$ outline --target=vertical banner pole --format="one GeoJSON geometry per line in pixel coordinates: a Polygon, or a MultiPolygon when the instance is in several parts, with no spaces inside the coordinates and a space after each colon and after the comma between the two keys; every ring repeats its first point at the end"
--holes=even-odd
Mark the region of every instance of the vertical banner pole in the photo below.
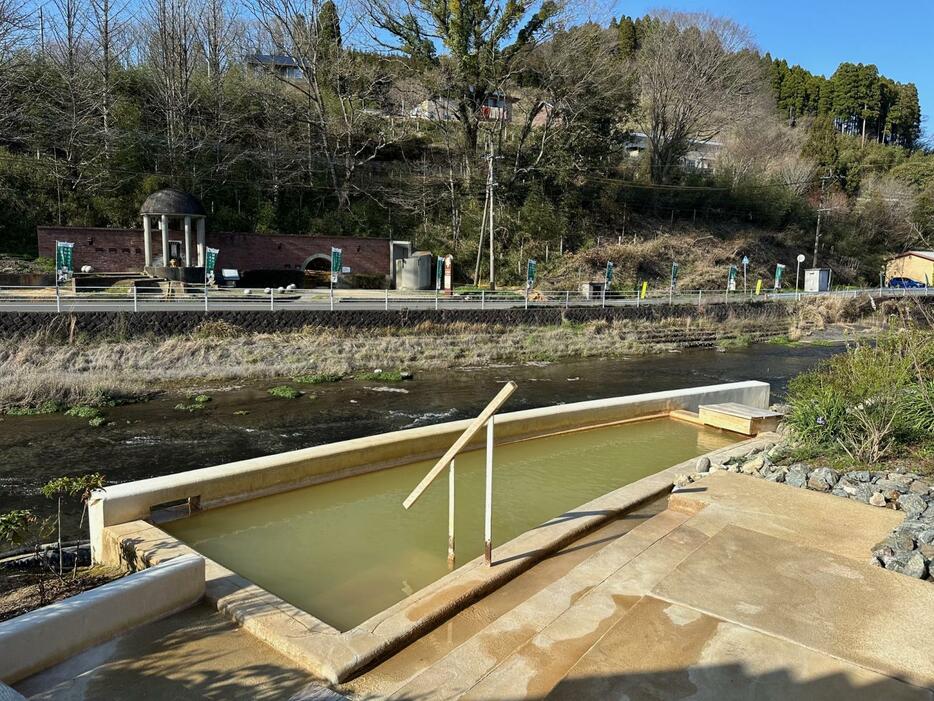
{"type": "Polygon", "coordinates": [[[389,290],[388,287],[385,291],[385,310],[389,311],[389,290]]]}
{"type": "Polygon", "coordinates": [[[133,288],[133,311],[138,313],[138,289],[134,283],[133,288]]]}
{"type": "Polygon", "coordinates": [[[455,462],[453,459],[449,465],[449,482],[448,499],[449,503],[448,524],[448,555],[447,559],[449,569],[453,569],[455,562],[455,462]]]}
{"type": "Polygon", "coordinates": [[[493,469],[494,429],[495,414],[488,419],[487,426],[486,465],[485,488],[484,536],[484,558],[487,566],[492,566],[492,491],[493,469]]]}
{"type": "Polygon", "coordinates": [[[274,311],[275,310],[274,303],[275,292],[275,288],[271,287],[270,290],[270,311],[274,311]]]}
{"type": "Polygon", "coordinates": [[[481,310],[485,310],[485,290],[481,290],[481,310]]]}

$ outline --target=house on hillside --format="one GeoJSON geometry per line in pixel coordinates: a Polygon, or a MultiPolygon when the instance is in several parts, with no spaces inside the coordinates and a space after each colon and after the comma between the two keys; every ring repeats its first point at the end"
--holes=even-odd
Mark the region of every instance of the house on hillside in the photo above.
{"type": "Polygon", "coordinates": [[[886,268],[886,280],[888,281],[894,278],[907,278],[921,284],[929,285],[934,284],[934,251],[926,251],[916,250],[902,253],[887,261],[886,268]]]}
{"type": "Polygon", "coordinates": [[[303,76],[303,72],[297,59],[291,56],[283,54],[263,54],[255,53],[247,56],[245,61],[248,68],[257,73],[273,73],[281,78],[291,80],[300,80],[303,76]]]}
{"type": "MultiPolygon", "coordinates": [[[[686,168],[700,172],[712,172],[715,166],[723,147],[721,142],[710,140],[706,141],[692,140],[689,151],[682,157],[681,162],[686,168]]],[[[633,132],[625,146],[626,151],[631,158],[640,158],[650,147],[650,141],[646,134],[639,132],[633,132]]]]}
{"type": "MultiPolygon", "coordinates": [[[[409,115],[414,118],[435,121],[454,121],[458,119],[457,112],[457,102],[451,98],[436,96],[424,100],[410,111],[409,115]]],[[[480,117],[485,121],[500,121],[508,123],[512,121],[513,105],[516,99],[503,92],[497,91],[486,98],[480,108],[480,117]]]]}

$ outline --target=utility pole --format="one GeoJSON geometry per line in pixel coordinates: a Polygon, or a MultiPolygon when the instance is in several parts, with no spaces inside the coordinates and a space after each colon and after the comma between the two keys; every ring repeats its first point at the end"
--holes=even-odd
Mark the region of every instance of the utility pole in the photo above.
{"type": "Polygon", "coordinates": [[[821,234],[822,213],[830,210],[825,210],[824,205],[824,201],[826,182],[834,178],[831,172],[827,175],[821,177],[821,191],[816,228],[812,264],[812,268],[817,268],[818,262],[818,255],[819,241],[821,234]]]}
{"type": "Polygon", "coordinates": [[[43,6],[40,5],[39,10],[39,28],[40,50],[40,55],[44,56],[45,52],[45,38],[44,15],[43,6]]]}
{"type": "Polygon", "coordinates": [[[494,161],[494,155],[492,137],[489,141],[488,160],[488,172],[489,226],[489,290],[495,290],[495,269],[494,246],[494,210],[495,176],[493,163],[494,161]]]}

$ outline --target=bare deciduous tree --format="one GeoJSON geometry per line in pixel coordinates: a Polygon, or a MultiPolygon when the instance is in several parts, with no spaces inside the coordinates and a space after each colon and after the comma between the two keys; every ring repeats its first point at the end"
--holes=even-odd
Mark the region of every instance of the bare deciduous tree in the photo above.
{"type": "Polygon", "coordinates": [[[640,83],[640,110],[636,121],[649,140],[652,181],[667,183],[693,142],[708,142],[722,133],[726,127],[742,121],[763,84],[761,69],[750,50],[753,45],[747,30],[731,20],[714,17],[707,14],[659,13],[644,38],[636,59],[640,83]]]}

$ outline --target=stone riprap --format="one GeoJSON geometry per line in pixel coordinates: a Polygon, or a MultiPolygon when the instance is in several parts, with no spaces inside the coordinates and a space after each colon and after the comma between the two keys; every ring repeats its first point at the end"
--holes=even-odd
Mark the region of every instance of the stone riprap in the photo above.
{"type": "Polygon", "coordinates": [[[681,475],[676,482],[676,489],[685,487],[711,473],[720,470],[748,475],[798,488],[824,492],[880,508],[896,509],[905,513],[905,519],[888,537],[873,548],[870,560],[872,564],[913,577],[934,582],[934,480],[911,472],[857,470],[842,472],[829,467],[814,467],[802,462],[783,464],[789,453],[787,446],[780,443],[754,449],[743,455],[735,456],[721,464],[699,460],[694,473],[681,475]]]}

